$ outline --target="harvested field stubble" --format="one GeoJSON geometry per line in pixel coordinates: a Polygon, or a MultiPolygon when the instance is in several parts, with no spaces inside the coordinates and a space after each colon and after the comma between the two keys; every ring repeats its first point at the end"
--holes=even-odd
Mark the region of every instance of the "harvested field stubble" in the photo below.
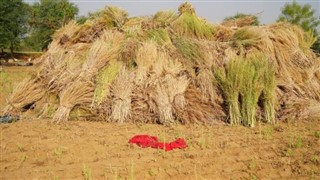
{"type": "Polygon", "coordinates": [[[179,6],[179,13],[162,11],[151,17],[137,17],[129,18],[125,11],[114,7],[108,7],[93,16],[82,25],[71,22],[56,32],[47,52],[38,59],[39,69],[37,75],[23,82],[13,92],[4,111],[7,114],[14,114],[29,110],[37,111],[40,117],[52,117],[55,122],[67,121],[74,110],[81,109],[90,114],[90,118],[113,122],[140,122],[165,124],[186,123],[202,123],[215,124],[219,120],[233,124],[240,124],[253,127],[256,121],[263,119],[269,123],[274,123],[276,119],[305,118],[320,117],[320,58],[309,49],[315,40],[313,35],[296,26],[285,23],[279,23],[261,26],[250,26],[252,19],[242,19],[238,22],[225,22],[220,25],[213,25],[203,19],[198,17],[190,4],[186,3],[179,6]],[[49,96],[54,96],[56,100],[51,101],[49,96]]]}

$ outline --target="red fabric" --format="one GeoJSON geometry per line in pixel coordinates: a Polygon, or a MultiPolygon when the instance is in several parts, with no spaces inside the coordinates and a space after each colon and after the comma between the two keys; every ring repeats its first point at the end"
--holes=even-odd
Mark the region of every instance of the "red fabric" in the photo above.
{"type": "Polygon", "coordinates": [[[163,149],[166,151],[170,151],[177,148],[181,149],[187,147],[187,145],[184,139],[180,138],[177,139],[177,140],[170,143],[158,142],[158,138],[154,136],[144,135],[136,135],[129,140],[129,143],[136,144],[140,147],[145,148],[149,147],[159,149],[163,149]]]}

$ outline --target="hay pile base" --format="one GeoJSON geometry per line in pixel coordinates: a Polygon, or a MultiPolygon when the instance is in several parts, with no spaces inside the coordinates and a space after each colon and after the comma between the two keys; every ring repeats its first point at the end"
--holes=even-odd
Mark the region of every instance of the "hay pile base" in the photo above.
{"type": "Polygon", "coordinates": [[[198,17],[190,4],[181,4],[178,13],[162,11],[151,17],[137,17],[129,18],[124,10],[114,7],[107,7],[81,25],[71,22],[56,32],[47,52],[37,60],[40,65],[37,75],[21,83],[13,92],[3,113],[8,114],[18,114],[27,111],[35,111],[39,116],[52,118],[56,122],[64,122],[71,118],[85,118],[114,122],[129,122],[171,124],[178,123],[199,123],[216,124],[221,122],[254,126],[256,119],[272,123],[277,119],[320,117],[320,59],[309,49],[315,38],[298,27],[284,23],[280,23],[262,26],[247,26],[245,19],[238,28],[233,28],[227,23],[215,26],[198,17]]]}

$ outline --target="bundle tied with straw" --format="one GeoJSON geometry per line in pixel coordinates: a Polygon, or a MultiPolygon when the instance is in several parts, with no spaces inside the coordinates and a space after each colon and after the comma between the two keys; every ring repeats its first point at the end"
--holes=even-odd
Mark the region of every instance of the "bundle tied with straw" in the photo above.
{"type": "Polygon", "coordinates": [[[69,116],[69,114],[72,108],[77,105],[87,106],[91,105],[94,93],[95,87],[95,79],[100,69],[104,67],[110,61],[116,58],[122,41],[124,36],[119,32],[109,30],[111,31],[104,31],[103,35],[99,39],[95,41],[90,50],[88,54],[86,63],[83,65],[82,70],[80,74],[76,80],[75,80],[60,93],[60,105],[58,109],[53,118],[53,121],[58,122],[65,121],[69,116]]]}

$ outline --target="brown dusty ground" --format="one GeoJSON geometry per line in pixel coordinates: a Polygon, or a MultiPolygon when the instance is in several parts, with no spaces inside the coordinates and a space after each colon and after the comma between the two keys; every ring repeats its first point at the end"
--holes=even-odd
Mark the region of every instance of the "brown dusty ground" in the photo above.
{"type": "MultiPolygon", "coordinates": [[[[83,179],[87,178],[98,179],[320,179],[320,120],[316,119],[307,121],[293,120],[286,122],[279,122],[275,125],[258,124],[255,128],[220,126],[179,125],[171,127],[155,125],[112,124],[103,122],[71,121],[63,125],[54,125],[48,120],[25,119],[15,123],[0,125],[1,134],[0,179],[83,179]],[[133,136],[138,134],[148,134],[157,136],[163,141],[172,141],[179,137],[185,138],[189,147],[168,152],[149,148],[144,149],[128,144],[128,140],[133,136]]],[[[5,98],[1,92],[1,103],[5,98]]],[[[7,68],[7,73],[12,73],[7,68]]]]}

